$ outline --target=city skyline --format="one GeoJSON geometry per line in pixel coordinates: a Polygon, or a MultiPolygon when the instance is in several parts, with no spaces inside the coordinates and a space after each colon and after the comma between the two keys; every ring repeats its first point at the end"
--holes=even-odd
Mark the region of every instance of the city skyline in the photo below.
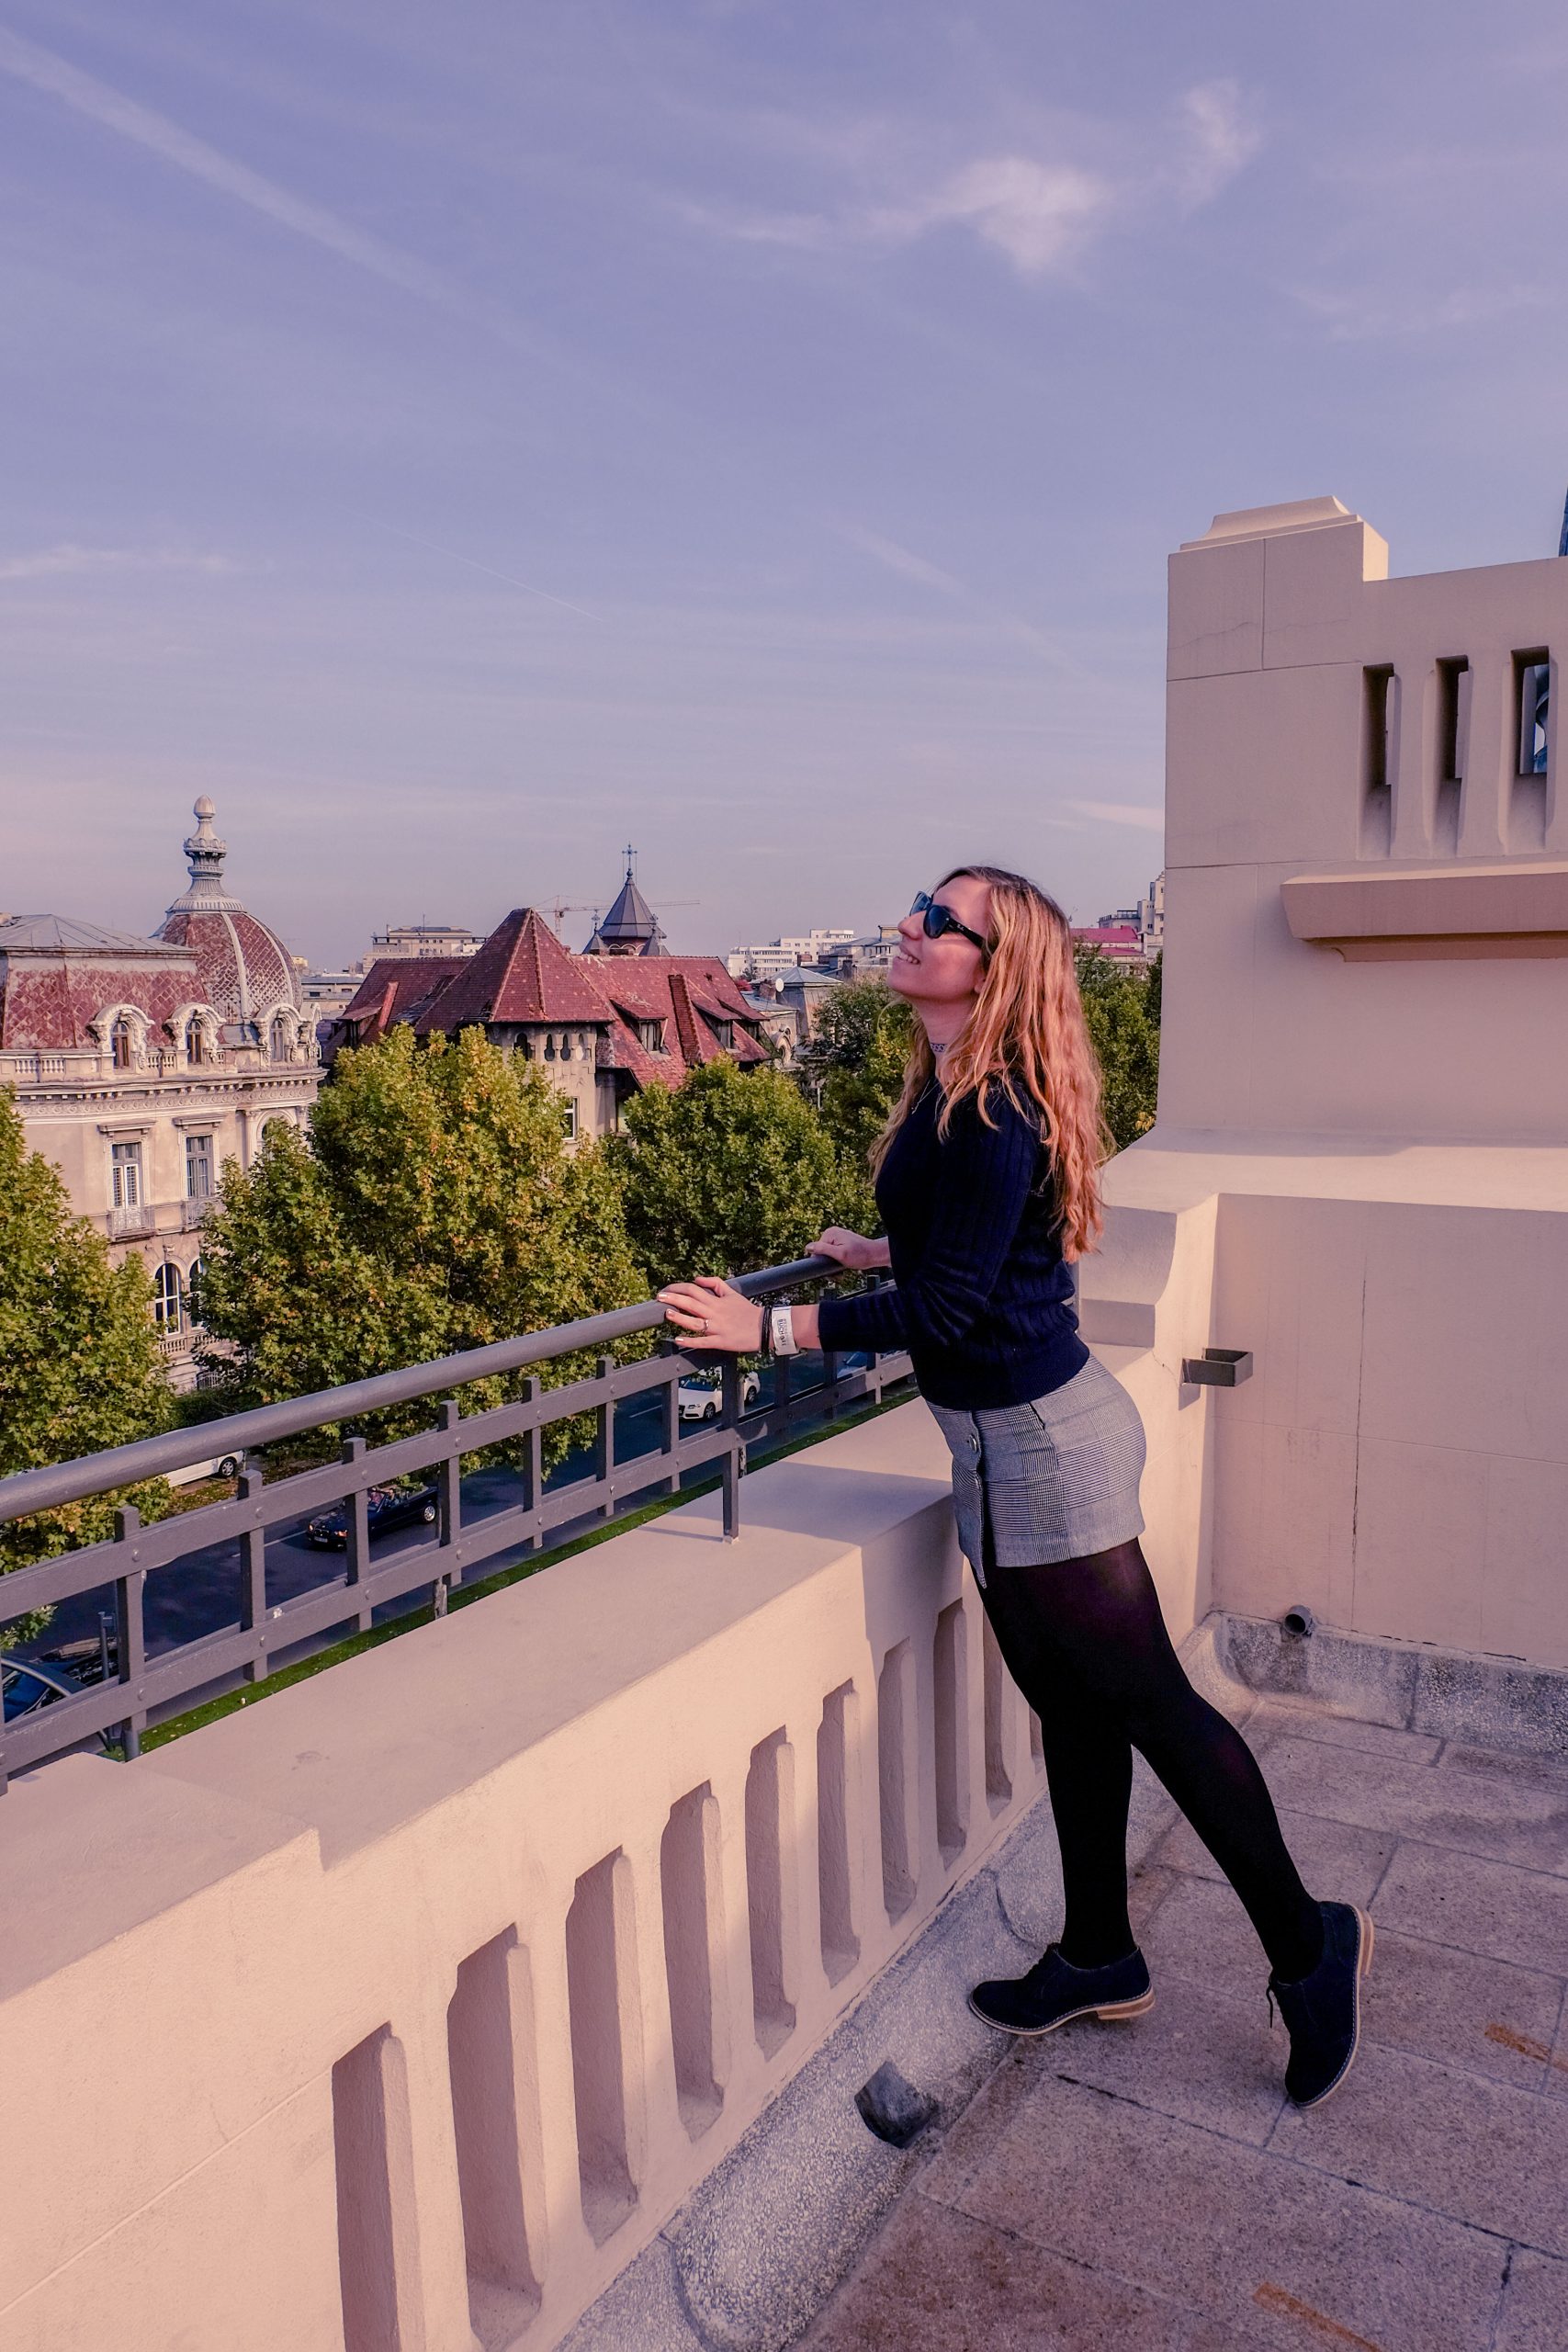
{"type": "Polygon", "coordinates": [[[695,2],[649,17],[614,0],[547,22],[297,0],[208,21],[166,0],[126,17],[98,0],[20,5],[0,27],[0,277],[12,330],[0,366],[17,468],[0,545],[2,904],[152,928],[165,902],[164,841],[198,791],[219,802],[252,891],[317,965],[342,961],[389,919],[491,923],[512,904],[611,894],[618,843],[647,841],[643,882],[681,950],[881,920],[961,856],[1023,865],[1082,919],[1129,899],[1160,864],[1164,559],[1222,508],[1332,491],[1393,540],[1402,571],[1507,561],[1554,550],[1568,457],[1553,389],[1564,334],[1561,254],[1537,232],[1568,179],[1558,134],[1568,49],[1557,12],[1528,0],[1498,40],[1459,6],[1325,9],[1288,25],[1213,0],[1168,21],[1124,5],[955,15],[918,0],[897,18],[695,2]]]}

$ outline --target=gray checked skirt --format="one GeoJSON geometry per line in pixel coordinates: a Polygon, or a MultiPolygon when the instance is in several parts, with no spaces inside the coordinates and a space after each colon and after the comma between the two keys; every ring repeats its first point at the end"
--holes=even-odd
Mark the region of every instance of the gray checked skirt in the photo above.
{"type": "Polygon", "coordinates": [[[983,1587],[987,1565],[1003,1568],[1078,1557],[1137,1537],[1145,1527],[1139,1505],[1139,1484],[1146,1454],[1145,1434],[1134,1401],[1109,1370],[1093,1356],[1070,1380],[1035,1400],[966,1412],[927,1402],[950,1447],[960,1544],[983,1587]]]}

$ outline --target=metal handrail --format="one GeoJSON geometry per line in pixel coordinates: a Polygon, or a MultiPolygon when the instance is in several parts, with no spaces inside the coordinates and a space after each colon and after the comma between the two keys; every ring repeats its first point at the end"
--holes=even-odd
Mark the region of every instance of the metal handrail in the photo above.
{"type": "MultiPolygon", "coordinates": [[[[666,1329],[663,1307],[653,1300],[0,1480],[0,1524],[200,1463],[429,1396],[441,1399],[434,1426],[370,1449],[362,1435],[344,1438],[339,1458],[267,1483],[254,1472],[241,1476],[237,1495],[145,1526],[134,1508],[117,1510],[114,1539],[40,1559],[0,1577],[0,1621],[113,1587],[115,1632],[112,1678],[7,1726],[0,1717],[0,1791],[10,1773],[111,1734],[133,1758],[151,1713],[173,1714],[201,1694],[265,1679],[278,1655],[350,1625],[367,1632],[377,1609],[426,1589],[438,1614],[464,1578],[541,1551],[550,1532],[587,1515],[613,1522],[633,1497],[680,1492],[683,1473],[713,1463],[721,1476],[725,1538],[739,1534],[739,1484],[749,1447],[870,1399],[910,1374],[908,1353],[872,1354],[868,1365],[844,1369],[825,1351],[821,1383],[795,1391],[788,1357],[776,1360],[773,1401],[745,1408],[739,1357],[724,1356],[720,1415],[689,1436],[681,1433],[679,1385],[714,1354],[670,1344],[657,1355],[622,1364],[601,1353],[594,1374],[546,1389],[528,1377],[513,1399],[465,1415],[451,1393],[485,1378],[606,1347],[637,1331],[666,1329]],[[146,1579],[220,1543],[238,1545],[237,1622],[147,1657],[144,1606],[146,1579]],[[336,1505],[346,1514],[344,1573],[270,1608],[266,1598],[267,1532],[336,1505]],[[368,1491],[419,1471],[433,1476],[440,1502],[433,1540],[371,1561],[368,1491]],[[460,1473],[464,1457],[522,1439],[522,1501],[466,1521],[460,1473]],[[547,1492],[542,1453],[545,1428],[589,1411],[597,1416],[596,1472],[547,1492]],[[613,1412],[622,1397],[660,1392],[661,1440],[655,1451],[616,1462],[613,1412]]],[[[812,1256],[735,1278],[742,1294],[755,1297],[846,1271],[834,1261],[812,1256]]]]}
{"type": "MultiPolygon", "coordinates": [[[[641,1330],[667,1328],[664,1308],[648,1301],[268,1406],[226,1416],[52,1465],[0,1477],[0,1523],[158,1477],[211,1458],[257,1448],[329,1423],[337,1423],[570,1354],[601,1349],[641,1330]]],[[[845,1270],[832,1260],[809,1257],[732,1278],[734,1286],[750,1297],[845,1270]]],[[[9,1604],[10,1584],[0,1584],[0,1604],[9,1604]]]]}

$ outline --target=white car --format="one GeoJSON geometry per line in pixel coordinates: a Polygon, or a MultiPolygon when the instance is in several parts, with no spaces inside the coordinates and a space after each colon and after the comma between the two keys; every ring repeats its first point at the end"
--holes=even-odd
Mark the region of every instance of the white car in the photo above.
{"type": "MultiPolygon", "coordinates": [[[[711,1421],[718,1419],[722,1409],[722,1374],[716,1371],[709,1374],[692,1374],[678,1384],[679,1413],[682,1420],[711,1421]]],[[[741,1374],[740,1386],[741,1410],[748,1410],[759,1401],[761,1390],[759,1376],[751,1370],[741,1374]]]]}

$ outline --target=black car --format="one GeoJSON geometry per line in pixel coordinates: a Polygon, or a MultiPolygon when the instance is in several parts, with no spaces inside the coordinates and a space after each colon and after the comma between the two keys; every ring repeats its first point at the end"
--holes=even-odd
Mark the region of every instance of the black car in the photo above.
{"type": "MultiPolygon", "coordinates": [[[[434,1525],[438,1518],[438,1488],[432,1483],[412,1487],[371,1487],[367,1494],[368,1531],[372,1538],[399,1525],[415,1522],[434,1525]]],[[[340,1506],[308,1521],[307,1539],[316,1548],[347,1548],[349,1521],[346,1506],[340,1506]]]]}
{"type": "Polygon", "coordinates": [[[84,1683],[70,1670],[55,1662],[25,1661],[13,1656],[0,1657],[0,1705],[3,1709],[3,1720],[8,1723],[79,1694],[84,1683]]]}

